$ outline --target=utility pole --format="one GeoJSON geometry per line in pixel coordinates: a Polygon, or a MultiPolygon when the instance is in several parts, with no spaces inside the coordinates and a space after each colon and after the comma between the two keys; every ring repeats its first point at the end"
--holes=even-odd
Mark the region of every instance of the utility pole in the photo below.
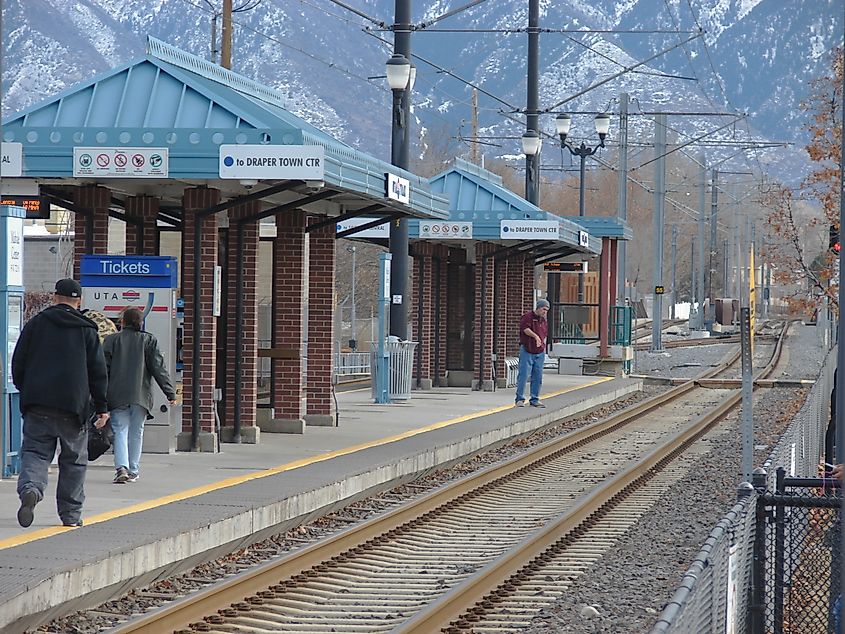
{"type": "MultiPolygon", "coordinates": [[[[389,333],[402,341],[407,340],[408,324],[408,296],[409,244],[407,219],[403,217],[390,222],[389,249],[392,256],[390,290],[392,303],[390,308],[389,325],[389,333]]],[[[394,121],[392,145],[392,164],[406,171],[409,167],[410,147],[410,90],[408,86],[401,91],[400,112],[394,114],[394,121]],[[401,126],[396,125],[396,116],[401,117],[401,126]]],[[[394,43],[394,54],[402,55],[407,60],[411,61],[411,0],[395,0],[394,43]]]]}
{"type": "Polygon", "coordinates": [[[723,280],[723,297],[729,297],[729,255],[730,251],[729,246],[729,242],[726,238],[723,242],[723,265],[724,269],[723,280]]]}
{"type": "Polygon", "coordinates": [[[670,318],[674,320],[676,317],[677,292],[676,281],[677,255],[677,244],[678,230],[677,225],[673,224],[672,226],[671,255],[671,275],[672,303],[670,307],[670,318]]]}
{"type": "Polygon", "coordinates": [[[663,219],[665,200],[666,128],[666,114],[657,114],[655,118],[655,186],[654,201],[655,205],[653,223],[654,228],[653,247],[654,254],[653,263],[653,279],[654,285],[653,292],[652,339],[651,352],[661,352],[663,349],[661,336],[662,332],[662,293],[657,292],[664,290],[662,273],[663,261],[663,219]]]}
{"type": "Polygon", "coordinates": [[[212,16],[211,21],[211,61],[214,65],[219,63],[219,53],[217,35],[217,26],[220,15],[219,13],[215,11],[212,16]]]}
{"type": "MultiPolygon", "coordinates": [[[[539,37],[539,0],[529,0],[528,25],[527,90],[526,133],[533,132],[539,135],[539,37]]],[[[526,200],[535,205],[539,206],[539,176],[540,148],[535,155],[526,154],[526,177],[525,184],[526,200]]]]}
{"type": "Polygon", "coordinates": [[[223,68],[231,69],[232,61],[232,0],[223,0],[222,21],[221,65],[223,68]]]}
{"type": "Polygon", "coordinates": [[[700,164],[698,190],[699,197],[698,236],[698,291],[696,295],[698,302],[698,321],[697,325],[698,329],[703,331],[705,327],[704,301],[705,273],[704,257],[705,233],[706,193],[706,169],[705,156],[702,152],[699,157],[700,164]]]}
{"type": "MultiPolygon", "coordinates": [[[[619,121],[618,190],[618,200],[617,217],[624,223],[627,219],[627,190],[628,168],[628,110],[629,98],[628,94],[623,92],[619,95],[620,107],[619,121]]],[[[618,262],[617,281],[617,296],[623,303],[627,296],[626,272],[627,268],[626,261],[626,240],[618,240],[617,245],[617,258],[618,262]]]]}

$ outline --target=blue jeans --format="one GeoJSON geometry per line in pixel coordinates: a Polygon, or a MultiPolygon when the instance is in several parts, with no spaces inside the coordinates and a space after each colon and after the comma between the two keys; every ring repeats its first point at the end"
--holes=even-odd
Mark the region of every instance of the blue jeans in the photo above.
{"type": "Polygon", "coordinates": [[[87,428],[81,424],[77,416],[54,416],[29,411],[24,415],[20,473],[17,482],[17,492],[20,496],[24,491],[35,490],[39,501],[43,499],[47,483],[49,466],[55,454],[58,441],[61,449],[58,460],[59,471],[56,495],[58,515],[66,523],[75,523],[80,519],[84,500],[84,485],[87,463],[87,428]]]}
{"type": "Polygon", "coordinates": [[[145,408],[137,404],[133,404],[112,410],[110,414],[110,421],[114,434],[114,441],[113,448],[115,469],[122,467],[127,468],[131,474],[139,474],[139,465],[143,441],[143,433],[147,412],[145,408]]]}
{"type": "Polygon", "coordinates": [[[528,353],[523,346],[520,346],[518,376],[517,380],[515,401],[517,402],[526,400],[524,394],[526,383],[530,376],[530,403],[535,403],[539,401],[539,396],[542,383],[542,375],[545,356],[545,352],[535,353],[528,353]]]}

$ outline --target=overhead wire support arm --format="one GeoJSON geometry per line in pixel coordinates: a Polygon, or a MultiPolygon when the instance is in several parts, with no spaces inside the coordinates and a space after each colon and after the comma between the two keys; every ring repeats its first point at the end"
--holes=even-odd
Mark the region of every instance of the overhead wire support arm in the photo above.
{"type": "Polygon", "coordinates": [[[600,81],[595,83],[581,91],[558,102],[548,108],[543,112],[550,112],[567,103],[574,100],[592,90],[613,80],[670,52],[675,49],[680,47],[703,36],[705,32],[703,29],[698,31],[691,37],[657,53],[644,60],[623,68],[622,70],[600,81]]]}
{"type": "Polygon", "coordinates": [[[745,118],[746,115],[739,115],[733,120],[713,130],[674,147],[663,155],[655,157],[632,169],[636,170],[644,167],[664,156],[667,156],[683,148],[693,144],[726,128],[745,118]]]}
{"type": "Polygon", "coordinates": [[[342,8],[355,14],[382,29],[388,30],[392,30],[392,25],[388,25],[386,22],[382,21],[348,5],[340,0],[327,0],[330,2],[342,8]]]}
{"type": "Polygon", "coordinates": [[[446,12],[427,21],[419,23],[415,28],[418,30],[422,30],[435,23],[474,7],[488,0],[473,0],[465,5],[446,12]]]}

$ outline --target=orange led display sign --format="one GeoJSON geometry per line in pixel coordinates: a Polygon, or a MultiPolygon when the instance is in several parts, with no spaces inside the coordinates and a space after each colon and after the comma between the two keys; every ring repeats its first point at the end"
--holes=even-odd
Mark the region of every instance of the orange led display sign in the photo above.
{"type": "Polygon", "coordinates": [[[26,218],[31,219],[48,219],[50,215],[50,206],[48,201],[41,197],[35,196],[2,196],[0,199],[0,204],[5,205],[11,205],[23,207],[26,211],[26,218]]]}

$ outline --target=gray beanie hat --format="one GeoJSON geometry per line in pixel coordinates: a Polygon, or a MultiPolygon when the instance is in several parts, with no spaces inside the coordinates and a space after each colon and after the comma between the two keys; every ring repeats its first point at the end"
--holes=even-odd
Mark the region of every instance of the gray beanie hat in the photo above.
{"type": "Polygon", "coordinates": [[[535,310],[545,308],[550,308],[550,304],[548,300],[542,298],[537,300],[535,310]]]}

